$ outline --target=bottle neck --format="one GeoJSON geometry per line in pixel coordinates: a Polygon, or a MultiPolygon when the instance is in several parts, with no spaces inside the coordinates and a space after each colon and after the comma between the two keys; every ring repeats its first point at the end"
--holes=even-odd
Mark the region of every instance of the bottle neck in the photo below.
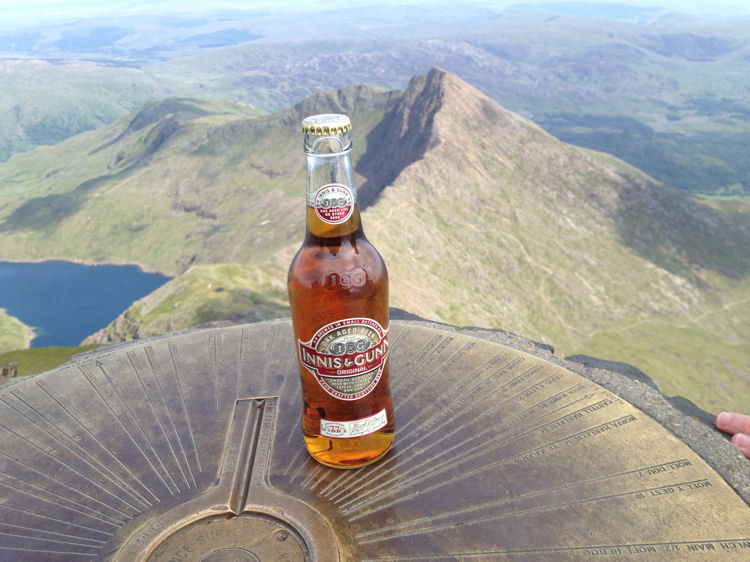
{"type": "MultiPolygon", "coordinates": [[[[337,143],[319,142],[306,150],[307,168],[307,191],[306,195],[307,209],[307,240],[313,237],[330,239],[352,235],[361,232],[361,221],[357,194],[354,182],[349,148],[335,152],[327,151],[337,143]]],[[[320,141],[325,141],[331,137],[323,137],[320,141]]]]}

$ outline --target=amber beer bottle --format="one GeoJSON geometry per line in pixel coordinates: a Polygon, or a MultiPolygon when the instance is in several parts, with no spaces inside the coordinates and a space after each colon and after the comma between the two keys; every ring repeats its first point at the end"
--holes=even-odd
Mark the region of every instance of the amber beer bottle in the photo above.
{"type": "Polygon", "coordinates": [[[307,117],[302,125],[307,163],[306,236],[289,269],[288,289],[302,388],[302,427],[304,440],[311,457],[325,465],[338,468],[354,468],[374,462],[386,453],[392,442],[395,427],[388,372],[388,279],[385,265],[380,255],[364,236],[351,164],[351,123],[346,115],[327,114],[307,117]]]}

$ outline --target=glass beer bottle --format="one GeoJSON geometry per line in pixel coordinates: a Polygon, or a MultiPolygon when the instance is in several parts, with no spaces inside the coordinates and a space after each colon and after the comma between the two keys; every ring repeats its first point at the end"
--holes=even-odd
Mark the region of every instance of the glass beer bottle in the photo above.
{"type": "Polygon", "coordinates": [[[383,456],[391,445],[395,428],[388,373],[388,281],[386,268],[381,256],[364,236],[351,164],[351,123],[346,115],[316,115],[303,120],[304,146],[307,160],[306,233],[304,241],[292,262],[288,276],[288,289],[302,388],[302,427],[304,440],[311,457],[325,465],[338,468],[354,468],[371,463],[383,456]]]}

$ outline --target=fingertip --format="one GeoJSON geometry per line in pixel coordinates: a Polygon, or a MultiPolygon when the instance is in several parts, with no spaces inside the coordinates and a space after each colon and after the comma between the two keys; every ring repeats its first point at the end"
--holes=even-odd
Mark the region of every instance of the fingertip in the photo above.
{"type": "Polygon", "coordinates": [[[732,421],[732,414],[727,412],[722,412],[717,416],[716,421],[716,425],[721,429],[728,427],[732,421]]]}
{"type": "Polygon", "coordinates": [[[750,435],[743,434],[741,433],[737,433],[732,437],[731,442],[748,458],[750,458],[750,435]]]}

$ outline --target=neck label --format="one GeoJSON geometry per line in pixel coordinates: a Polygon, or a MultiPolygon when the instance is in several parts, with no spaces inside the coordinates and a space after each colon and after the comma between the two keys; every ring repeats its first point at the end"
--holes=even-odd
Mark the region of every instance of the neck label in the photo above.
{"type": "Polygon", "coordinates": [[[326,185],[318,189],[311,199],[307,204],[314,208],[315,212],[319,219],[328,224],[336,225],[347,221],[351,216],[353,212],[355,203],[355,196],[352,190],[348,187],[342,184],[335,183],[326,185]]]}

